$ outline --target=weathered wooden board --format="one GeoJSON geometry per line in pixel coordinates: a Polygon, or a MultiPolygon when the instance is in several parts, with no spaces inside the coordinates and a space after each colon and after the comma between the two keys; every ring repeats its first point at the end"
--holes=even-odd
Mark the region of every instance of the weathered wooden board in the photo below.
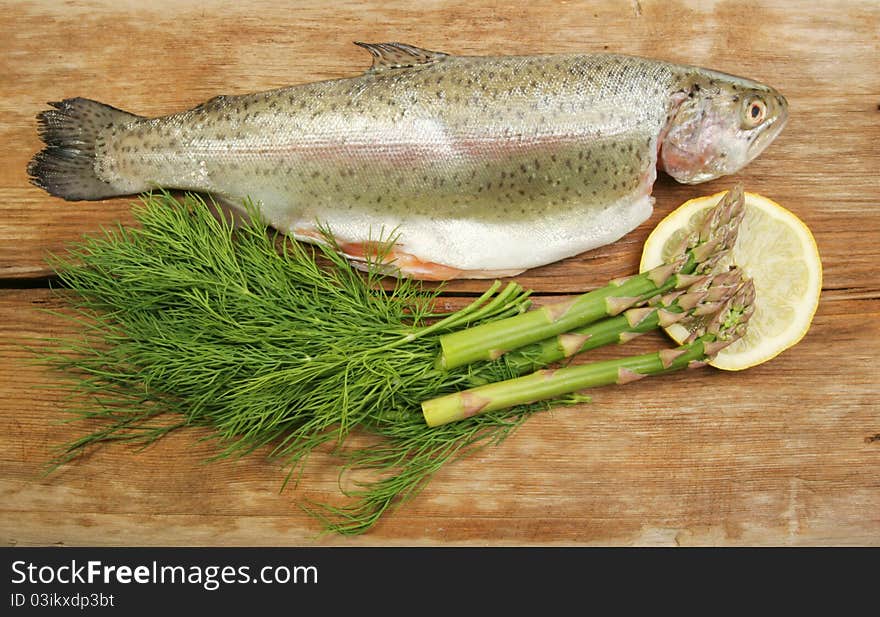
{"type": "MultiPolygon", "coordinates": [[[[47,477],[39,476],[54,447],[84,432],[82,423],[62,424],[63,392],[42,387],[59,381],[18,345],[36,337],[72,334],[70,324],[41,310],[63,308],[46,290],[14,290],[0,294],[0,531],[4,542],[18,544],[221,544],[225,545],[482,543],[501,544],[880,544],[880,419],[877,408],[877,371],[868,368],[880,352],[880,316],[876,301],[826,295],[810,335],[800,345],[765,365],[737,374],[705,369],[595,391],[594,403],[534,416],[505,442],[453,463],[440,472],[421,495],[389,515],[364,537],[315,537],[320,526],[296,507],[306,499],[339,503],[336,461],[328,455],[315,455],[298,486],[279,493],[284,471],[258,454],[239,460],[202,464],[215,450],[199,430],[176,433],[139,453],[123,445],[102,448],[47,477]],[[836,341],[840,354],[830,357],[828,340],[836,341]]],[[[659,335],[648,335],[629,344],[634,354],[667,344],[659,335]]],[[[593,353],[598,360],[620,352],[604,348],[593,353]]]]}
{"type": "MultiPolygon", "coordinates": [[[[867,287],[869,274],[854,265],[871,245],[866,235],[880,233],[874,210],[877,200],[880,82],[876,69],[880,10],[875,3],[716,2],[624,2],[572,3],[537,1],[509,8],[493,2],[439,2],[415,5],[390,2],[298,2],[290,5],[250,0],[241,3],[151,2],[129,10],[111,2],[10,2],[0,44],[0,85],[3,120],[0,137],[6,146],[0,154],[0,278],[46,276],[45,252],[61,250],[65,242],[106,224],[129,221],[129,197],[94,203],[67,203],[28,185],[25,170],[28,159],[40,148],[34,117],[50,101],[72,96],[86,96],[147,116],[182,110],[220,93],[235,94],[310,81],[355,75],[369,66],[369,56],[351,40],[402,40],[452,53],[491,54],[614,50],[703,65],[767,81],[785,93],[791,103],[791,121],[781,137],[762,157],[737,176],[749,190],[763,193],[795,211],[813,228],[826,260],[831,285],[867,287]],[[845,258],[845,280],[837,280],[837,257],[845,258]]],[[[657,221],[685,199],[728,188],[730,179],[688,188],[663,177],[655,188],[657,207],[653,218],[619,243],[521,276],[527,286],[553,291],[577,291],[632,269],[644,238],[657,221]]],[[[457,288],[479,289],[484,283],[466,282],[457,288]]]]}
{"type": "MultiPolygon", "coordinates": [[[[553,2],[537,0],[513,6],[488,1],[404,2],[183,2],[170,0],[134,6],[108,2],[1,2],[0,49],[0,186],[0,539],[10,544],[475,544],[880,544],[880,407],[877,403],[880,348],[880,181],[880,76],[875,68],[880,44],[880,7],[874,2],[553,2]],[[68,204],[27,184],[25,164],[40,147],[33,119],[49,100],[85,95],[135,112],[156,115],[186,108],[217,94],[231,94],[357,74],[370,59],[350,41],[403,41],[453,53],[488,54],[613,50],[708,66],[770,82],[788,96],[792,117],[786,130],[761,158],[736,176],[748,189],[773,198],[799,215],[814,232],[824,263],[824,290],[814,326],[803,342],[768,364],[734,375],[710,370],[599,390],[594,404],[535,416],[503,444],[449,466],[416,499],[389,515],[366,537],[314,539],[320,527],[296,507],[302,499],[337,499],[334,461],[317,455],[297,488],[279,492],[283,471],[259,457],[202,465],[212,446],[193,431],[176,434],[138,454],[123,446],[104,448],[46,478],[38,475],[53,446],[74,436],[78,425],[61,426],[62,392],[40,387],[59,383],[18,346],[27,337],[63,333],[69,326],[38,309],[58,306],[45,288],[45,254],[101,226],[130,221],[129,198],[68,204]]],[[[730,179],[688,188],[661,176],[653,192],[658,202],[653,218],[616,244],[518,276],[522,284],[550,294],[583,291],[636,269],[644,237],[665,214],[688,198],[725,189],[730,179]]],[[[667,343],[658,335],[635,342],[634,351],[667,343]]],[[[456,282],[450,290],[479,291],[485,282],[456,282]]]]}

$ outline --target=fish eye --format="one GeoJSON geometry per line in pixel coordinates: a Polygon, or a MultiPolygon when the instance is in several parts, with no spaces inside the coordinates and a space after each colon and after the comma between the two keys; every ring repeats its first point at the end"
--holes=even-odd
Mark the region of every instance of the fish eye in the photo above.
{"type": "Polygon", "coordinates": [[[746,129],[754,128],[762,123],[766,117],[767,111],[766,103],[759,97],[752,97],[746,101],[742,121],[742,127],[746,129]]]}

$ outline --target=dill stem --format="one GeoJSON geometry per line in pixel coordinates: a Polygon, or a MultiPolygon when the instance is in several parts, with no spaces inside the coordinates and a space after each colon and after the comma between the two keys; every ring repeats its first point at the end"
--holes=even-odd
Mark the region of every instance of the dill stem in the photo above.
{"type": "MultiPolygon", "coordinates": [[[[85,239],[51,262],[65,289],[59,291],[71,309],[62,311],[76,328],[76,334],[50,342],[59,349],[42,359],[71,381],[66,410],[90,422],[88,431],[57,449],[53,469],[100,443],[123,442],[145,446],[178,428],[200,426],[212,429],[219,447],[212,460],[260,452],[287,467],[284,483],[299,477],[313,449],[328,445],[342,462],[339,474],[350,468],[369,469],[375,478],[345,492],[349,500],[343,507],[314,506],[328,528],[341,533],[363,533],[391,508],[418,491],[443,464],[475,447],[499,441],[541,406],[486,416],[440,430],[428,430],[419,411],[419,401],[469,385],[473,371],[444,372],[434,369],[438,334],[523,311],[529,296],[519,285],[496,283],[466,307],[445,316],[434,313],[440,291],[401,279],[389,290],[378,284],[381,263],[364,276],[335,251],[332,237],[318,248],[293,242],[280,243],[252,209],[248,223],[235,229],[223,218],[216,219],[200,197],[185,194],[181,202],[165,192],[146,195],[134,210],[137,226],[117,227],[85,239]],[[350,446],[347,438],[355,430],[380,438],[368,447],[350,446]]],[[[477,374],[488,382],[514,377],[506,366],[482,366],[477,374]]]]}

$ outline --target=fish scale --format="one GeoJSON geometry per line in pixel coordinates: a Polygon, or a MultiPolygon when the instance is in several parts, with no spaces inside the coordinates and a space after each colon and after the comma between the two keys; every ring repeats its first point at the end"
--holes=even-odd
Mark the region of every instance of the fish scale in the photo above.
{"type": "MultiPolygon", "coordinates": [[[[777,133],[784,121],[784,99],[767,86],[712,71],[629,56],[602,54],[482,57],[454,56],[397,43],[361,44],[375,56],[372,68],[358,77],[298,85],[262,93],[216,97],[190,110],[158,118],[142,118],[84,99],[68,99],[42,116],[43,136],[49,147],[31,163],[30,173],[37,184],[62,197],[77,199],[136,193],[158,187],[206,192],[237,209],[250,198],[271,225],[302,240],[321,241],[320,227],[330,228],[341,248],[353,259],[365,259],[375,239],[395,234],[395,244],[388,258],[397,274],[432,279],[510,275],[613,242],[645,220],[653,210],[651,194],[664,136],[678,128],[674,120],[695,101],[759,93],[778,109],[771,124],[777,133]],[[51,129],[72,120],[94,138],[94,146],[79,151],[93,158],[96,178],[80,178],[76,191],[58,177],[64,162],[51,158],[60,149],[76,149],[51,129]],[[90,124],[87,111],[102,120],[90,124]]],[[[690,153],[677,140],[675,152],[678,172],[690,153]]],[[[737,159],[734,147],[722,158],[737,159]]],[[[682,120],[693,122],[693,112],[682,120]]]]}

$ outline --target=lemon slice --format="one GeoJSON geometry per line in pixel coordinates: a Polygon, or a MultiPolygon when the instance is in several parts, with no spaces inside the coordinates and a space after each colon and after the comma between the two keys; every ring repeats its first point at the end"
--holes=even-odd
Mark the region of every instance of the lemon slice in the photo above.
{"type": "MultiPolygon", "coordinates": [[[[756,289],[756,305],[745,336],[720,352],[710,364],[723,370],[742,370],[767,361],[799,342],[808,330],[817,307],[822,284],[822,267],[815,240],[806,225],[792,213],[771,200],[757,194],[745,192],[745,214],[736,243],[728,259],[718,265],[718,269],[725,269],[731,264],[737,264],[754,281],[756,289]]],[[[644,246],[640,267],[641,272],[666,262],[685,236],[700,225],[709,209],[723,197],[723,193],[689,200],[664,218],[649,236],[644,246]]],[[[689,335],[687,330],[682,324],[674,324],[665,330],[679,344],[689,335]]]]}

